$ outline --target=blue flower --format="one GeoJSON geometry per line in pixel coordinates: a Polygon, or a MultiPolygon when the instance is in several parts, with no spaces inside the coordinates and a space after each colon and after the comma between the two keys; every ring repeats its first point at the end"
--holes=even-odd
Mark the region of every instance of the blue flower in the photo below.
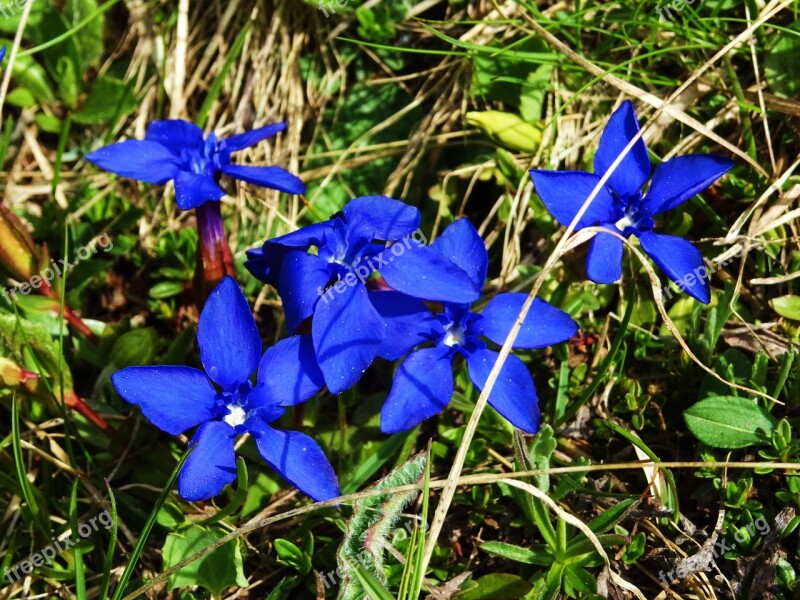
{"type": "Polygon", "coordinates": [[[2,45],[4,46],[0,47],[0,62],[1,64],[4,59],[6,54],[7,49],[6,45],[2,45]]]}
{"type": "MultiPolygon", "coordinates": [[[[640,138],[612,174],[577,224],[577,229],[598,225],[626,237],[633,235],[637,237],[643,249],[666,274],[691,296],[706,304],[710,302],[710,289],[701,253],[689,242],[681,238],[653,232],[655,216],[678,206],[708,187],[734,165],[729,159],[715,155],[689,155],[673,158],[660,164],[650,178],[651,168],[644,141],[640,138]],[[641,190],[649,178],[650,184],[646,194],[641,190]]],[[[569,224],[600,179],[640,129],[631,101],[626,101],[611,117],[602,135],[594,159],[595,174],[578,171],[557,171],[531,170],[530,174],[538,194],[551,214],[564,225],[569,224]]],[[[621,278],[623,242],[613,235],[598,233],[592,239],[586,266],[588,278],[597,283],[613,283],[621,278]]]]}
{"type": "Polygon", "coordinates": [[[302,492],[319,501],[337,497],[339,493],[336,475],[319,445],[309,437],[299,432],[274,430],[269,424],[283,415],[285,408],[305,401],[319,390],[323,383],[321,374],[315,365],[311,343],[307,336],[297,336],[284,339],[261,355],[261,343],[255,322],[242,292],[232,278],[226,276],[208,298],[200,317],[197,337],[204,371],[182,366],[153,366],[129,367],[112,375],[112,382],[123,399],[141,407],[143,414],[157,427],[174,436],[199,425],[191,443],[195,447],[179,474],[178,489],[181,496],[189,501],[203,500],[218,495],[225,486],[236,479],[234,444],[237,436],[248,433],[254,438],[259,453],[279,474],[302,492]],[[255,384],[250,379],[257,368],[258,372],[255,384]]]}
{"type": "Polygon", "coordinates": [[[119,175],[153,184],[162,184],[174,179],[177,205],[185,211],[209,201],[218,201],[226,194],[217,183],[221,173],[245,182],[294,194],[305,193],[305,186],[298,177],[277,166],[244,166],[231,164],[231,154],[252,146],[284,130],[286,123],[272,124],[218,141],[214,133],[204,139],[202,130],[195,124],[181,120],[153,121],[148,127],[144,140],[128,140],[104,147],[87,155],[87,159],[101,168],[119,175]]]}
{"type": "Polygon", "coordinates": [[[410,324],[428,311],[421,300],[471,302],[480,296],[480,288],[468,276],[439,254],[412,237],[421,222],[418,209],[382,195],[357,198],[349,202],[341,212],[329,220],[268,241],[260,249],[249,251],[246,266],[255,276],[277,288],[282,299],[288,330],[294,333],[307,318],[312,318],[311,331],[315,353],[327,387],[335,395],[353,386],[377,356],[385,358],[406,352],[420,341],[410,324]],[[393,291],[376,291],[383,282],[371,277],[377,272],[393,291]]]}
{"type": "MultiPolygon", "coordinates": [[[[472,312],[468,304],[444,303],[444,311],[435,315],[430,313],[417,317],[415,334],[428,342],[428,346],[411,352],[398,369],[390,392],[381,412],[381,430],[387,433],[406,431],[443,410],[450,400],[453,392],[453,362],[459,355],[466,360],[470,380],[481,391],[500,353],[488,348],[484,338],[502,346],[528,296],[523,293],[502,293],[491,299],[481,313],[472,312]]],[[[540,416],[536,388],[526,365],[514,355],[508,355],[487,402],[513,425],[533,434],[539,430],[540,416]]],[[[480,236],[468,220],[460,219],[451,224],[432,245],[432,249],[461,269],[477,284],[482,286],[487,273],[488,255],[480,236]]],[[[542,348],[568,340],[577,332],[578,326],[569,315],[536,297],[525,319],[513,346],[516,350],[542,348]]]]}

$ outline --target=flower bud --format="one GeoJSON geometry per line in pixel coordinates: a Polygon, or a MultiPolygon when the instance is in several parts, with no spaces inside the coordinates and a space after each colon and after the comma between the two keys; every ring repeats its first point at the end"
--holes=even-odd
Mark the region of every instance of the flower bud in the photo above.
{"type": "Polygon", "coordinates": [[[510,149],[525,152],[535,152],[541,143],[542,131],[540,127],[527,122],[515,114],[499,111],[490,110],[478,112],[470,112],[466,113],[466,119],[469,124],[477,127],[498,143],[510,149]]]}
{"type": "Polygon", "coordinates": [[[8,209],[0,204],[0,266],[14,278],[20,281],[26,281],[30,279],[36,274],[39,261],[37,250],[29,233],[21,221],[8,209]]]}

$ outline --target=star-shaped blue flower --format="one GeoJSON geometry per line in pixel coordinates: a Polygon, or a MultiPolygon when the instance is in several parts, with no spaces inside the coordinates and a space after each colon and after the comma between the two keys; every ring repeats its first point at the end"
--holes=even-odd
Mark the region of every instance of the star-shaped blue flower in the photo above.
{"type": "MultiPolygon", "coordinates": [[[[381,412],[381,430],[387,433],[406,431],[443,410],[450,400],[453,392],[453,362],[459,355],[466,360],[469,377],[477,389],[482,390],[499,353],[488,348],[484,338],[502,346],[528,296],[523,293],[503,293],[492,298],[481,313],[471,312],[469,304],[444,303],[444,312],[435,315],[428,313],[417,317],[415,322],[416,334],[427,342],[426,347],[411,352],[398,369],[390,392],[381,412]]],[[[540,414],[535,386],[527,367],[518,357],[509,354],[488,399],[489,404],[516,427],[531,433],[537,432],[540,424],[540,414]]],[[[468,220],[460,219],[451,224],[430,248],[463,271],[478,285],[482,286],[487,273],[488,255],[480,236],[468,220]]],[[[569,315],[536,297],[525,319],[513,346],[516,350],[542,348],[568,340],[577,332],[578,326],[569,315]]]]}
{"type": "Polygon", "coordinates": [[[308,336],[296,336],[284,339],[261,355],[261,342],[255,323],[244,296],[234,280],[227,276],[216,287],[206,302],[199,321],[198,340],[204,371],[182,366],[146,366],[126,368],[112,375],[112,382],[123,399],[141,407],[143,413],[155,426],[174,436],[199,425],[191,443],[195,447],[178,476],[178,491],[183,498],[192,501],[208,499],[217,495],[236,478],[234,443],[238,435],[248,433],[254,438],[260,454],[280,475],[302,492],[319,501],[337,497],[339,489],[335,473],[323,451],[313,439],[299,432],[274,430],[269,424],[283,415],[285,408],[304,401],[316,393],[323,384],[308,336]],[[250,379],[257,368],[258,372],[255,384],[250,379]]]}
{"type": "MultiPolygon", "coordinates": [[[[633,235],[637,237],[643,249],[667,275],[691,296],[706,304],[710,303],[710,287],[701,253],[689,242],[681,238],[653,232],[655,216],[678,206],[711,185],[734,165],[729,159],[715,155],[689,155],[676,157],[659,164],[651,176],[651,166],[643,140],[639,139],[612,174],[578,222],[577,229],[599,225],[626,237],[633,235]],[[642,189],[649,178],[651,183],[645,194],[642,189]]],[[[631,101],[626,101],[612,115],[602,135],[594,159],[595,172],[530,170],[530,174],[538,194],[552,215],[563,224],[569,224],[600,179],[640,129],[631,101]]],[[[613,235],[598,233],[592,239],[586,265],[588,278],[597,283],[613,283],[621,278],[623,242],[613,235]]]]}
{"type": "Polygon", "coordinates": [[[231,164],[231,154],[252,146],[284,130],[286,123],[272,124],[241,134],[218,140],[213,132],[205,140],[202,131],[196,124],[182,120],[162,120],[149,123],[144,140],[128,140],[104,147],[87,155],[87,159],[101,168],[116,174],[152,184],[162,184],[174,179],[177,205],[184,210],[192,209],[208,201],[218,201],[226,194],[217,183],[221,173],[248,183],[293,194],[305,193],[305,186],[298,177],[277,166],[244,166],[231,164]]]}
{"type": "Polygon", "coordinates": [[[421,341],[410,326],[428,311],[420,299],[436,301],[471,302],[480,296],[480,288],[464,272],[412,236],[420,224],[420,215],[417,209],[400,201],[381,196],[359,197],[349,202],[341,212],[329,220],[268,241],[260,249],[249,251],[246,265],[252,274],[277,288],[282,300],[289,331],[294,333],[307,318],[312,317],[311,330],[315,353],[327,387],[334,394],[341,393],[356,383],[375,358],[400,355],[421,341]],[[394,291],[377,292],[373,276],[377,272],[394,291]]]}

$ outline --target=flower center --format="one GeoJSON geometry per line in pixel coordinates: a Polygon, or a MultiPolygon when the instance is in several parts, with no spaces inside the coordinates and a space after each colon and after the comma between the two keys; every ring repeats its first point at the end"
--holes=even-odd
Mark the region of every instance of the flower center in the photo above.
{"type": "Polygon", "coordinates": [[[625,214],[622,218],[615,223],[616,228],[624,232],[627,227],[635,227],[635,224],[628,214],[625,214]]]}
{"type": "Polygon", "coordinates": [[[453,325],[447,329],[444,337],[442,341],[446,346],[451,347],[458,345],[463,346],[466,340],[466,336],[464,330],[460,327],[453,325]]]}
{"type": "Polygon", "coordinates": [[[229,414],[226,415],[223,420],[229,425],[234,428],[245,423],[247,416],[247,412],[242,406],[238,405],[228,405],[229,414]]]}

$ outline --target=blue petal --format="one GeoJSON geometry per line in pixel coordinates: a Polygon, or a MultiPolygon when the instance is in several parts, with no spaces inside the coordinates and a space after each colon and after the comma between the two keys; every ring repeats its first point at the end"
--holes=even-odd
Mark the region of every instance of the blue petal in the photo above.
{"type": "Polygon", "coordinates": [[[183,210],[188,210],[196,207],[207,201],[217,201],[225,196],[225,192],[210,177],[193,173],[186,171],[179,171],[175,179],[176,202],[179,208],[183,210]]]}
{"type": "Polygon", "coordinates": [[[200,349],[201,361],[210,378],[226,391],[234,390],[247,381],[256,369],[260,359],[262,345],[255,321],[245,298],[237,283],[227,275],[210,294],[201,313],[199,321],[197,338],[200,349]]]}
{"type": "Polygon", "coordinates": [[[248,260],[244,263],[246,267],[255,277],[277,288],[280,280],[281,265],[288,253],[294,249],[307,249],[312,246],[319,246],[323,243],[326,233],[332,230],[331,220],[304,227],[288,234],[267,241],[261,248],[247,251],[248,260]]]}
{"type": "MultiPolygon", "coordinates": [[[[489,396],[488,403],[514,426],[528,433],[537,433],[540,425],[540,413],[537,394],[530,374],[524,363],[515,355],[508,355],[489,396]]],[[[485,349],[474,351],[467,359],[469,378],[481,392],[500,353],[485,349]]]]}
{"type": "Polygon", "coordinates": [[[180,366],[137,366],[123,369],[113,374],[111,379],[116,390],[125,401],[140,406],[144,416],[158,428],[172,435],[177,435],[198,424],[213,418],[216,392],[204,373],[196,369],[180,366]]]}
{"type": "Polygon", "coordinates": [[[447,258],[467,273],[480,289],[483,285],[487,275],[488,263],[488,254],[482,239],[472,224],[468,219],[462,218],[455,221],[445,229],[441,236],[436,239],[431,246],[435,250],[447,258]]]}
{"type": "MultiPolygon", "coordinates": [[[[535,186],[535,190],[553,217],[566,227],[570,224],[600,179],[597,175],[579,171],[551,171],[534,169],[529,171],[530,176],[535,186]]],[[[614,220],[615,212],[613,199],[607,188],[603,186],[588,207],[576,226],[578,230],[601,222],[614,220]]]]}
{"type": "Polygon", "coordinates": [[[190,443],[194,448],[184,464],[178,476],[178,491],[181,497],[189,501],[205,500],[219,495],[225,487],[236,479],[236,471],[234,447],[236,432],[231,426],[222,421],[210,421],[200,426],[190,443]]]}
{"type": "Polygon", "coordinates": [[[409,249],[397,244],[393,247],[403,248],[402,254],[394,255],[389,248],[371,261],[391,288],[410,296],[430,301],[447,302],[468,304],[480,298],[481,288],[470,275],[431,247],[416,245],[412,243],[409,249]]]}
{"type": "MultiPolygon", "coordinates": [[[[631,101],[625,101],[612,115],[602,134],[594,160],[594,168],[596,173],[602,177],[628,144],[639,131],[639,125],[631,101]]],[[[620,197],[634,196],[642,187],[650,175],[651,167],[643,139],[640,138],[613,172],[608,181],[608,186],[620,197]]]]}
{"type": "Polygon", "coordinates": [[[204,141],[203,131],[196,124],[183,120],[159,120],[149,123],[144,139],[162,144],[178,156],[187,151],[196,150],[201,151],[204,141]]]}
{"type": "Polygon", "coordinates": [[[704,263],[702,255],[691,243],[681,238],[652,232],[646,232],[641,234],[639,238],[642,248],[667,275],[673,281],[683,290],[692,297],[705,304],[710,303],[710,290],[708,270],[704,263]]]}
{"type": "Polygon", "coordinates": [[[369,297],[373,306],[383,319],[384,323],[384,333],[383,340],[377,352],[378,357],[388,360],[396,360],[407,353],[416,346],[431,339],[437,329],[441,329],[439,322],[431,313],[424,303],[419,300],[398,292],[384,291],[369,292],[369,297]]]}
{"type": "Polygon", "coordinates": [[[419,227],[421,217],[418,208],[406,204],[401,201],[383,196],[366,196],[355,198],[345,205],[342,212],[351,235],[386,241],[394,241],[409,235],[419,227]]]}
{"type": "Polygon", "coordinates": [[[644,207],[651,215],[669,210],[678,206],[709,186],[731,168],[734,163],[729,159],[715,155],[688,155],[673,158],[659,165],[655,171],[649,189],[643,203],[644,207]]]}
{"type": "Polygon", "coordinates": [[[252,249],[246,251],[247,259],[244,264],[245,268],[256,278],[277,288],[279,284],[280,268],[286,256],[292,249],[288,247],[276,245],[271,245],[268,249],[269,241],[260,248],[252,249]]]}
{"type": "Polygon", "coordinates": [[[222,165],[222,171],[233,178],[252,184],[293,194],[304,194],[306,191],[306,187],[300,178],[284,169],[276,166],[245,166],[232,164],[222,165]]]}
{"type": "MultiPolygon", "coordinates": [[[[588,278],[596,283],[605,284],[610,284],[619,280],[622,275],[622,259],[624,243],[618,238],[613,235],[598,232],[592,239],[587,257],[586,268],[588,278]]],[[[612,224],[607,227],[613,228],[612,224]]]]}
{"type": "Polygon", "coordinates": [[[326,302],[332,292],[322,295],[324,290],[331,278],[328,267],[328,263],[318,257],[299,250],[293,250],[288,253],[282,263],[279,288],[287,323],[288,332],[295,332],[302,322],[312,315],[321,298],[326,302]]]}
{"type": "Polygon", "coordinates": [[[0,47],[0,62],[1,64],[4,59],[6,54],[7,49],[6,45],[2,45],[2,47],[0,47]]]}
{"type": "Polygon", "coordinates": [[[269,240],[267,243],[271,243],[296,248],[302,248],[307,249],[311,246],[316,246],[318,247],[324,243],[327,234],[333,231],[334,227],[334,220],[331,220],[314,224],[303,227],[297,230],[269,240]]]}
{"type": "Polygon", "coordinates": [[[86,156],[87,160],[105,170],[118,175],[153,184],[163,184],[174,177],[177,173],[179,165],[178,158],[164,146],[156,142],[140,140],[126,140],[126,141],[110,145],[99,149],[86,156]]]}
{"type": "Polygon", "coordinates": [[[442,411],[450,401],[453,391],[452,361],[449,347],[437,347],[417,350],[409,355],[401,365],[396,374],[389,394],[381,412],[381,430],[386,433],[395,433],[405,431],[442,411]]]}
{"type": "Polygon", "coordinates": [[[320,446],[309,436],[293,431],[279,431],[265,425],[252,432],[259,452],[266,462],[285,479],[300,491],[317,501],[324,501],[340,496],[338,481],[335,472],[320,446]]]}
{"type": "Polygon", "coordinates": [[[259,404],[273,404],[283,406],[290,406],[309,400],[324,384],[324,378],[318,366],[311,337],[307,335],[285,338],[266,350],[259,365],[257,384],[251,395],[255,393],[254,400],[259,404]]]}
{"type": "MultiPolygon", "coordinates": [[[[525,349],[543,348],[560,343],[573,337],[578,330],[578,325],[567,313],[536,297],[528,312],[513,346],[514,348],[525,349]]],[[[481,313],[483,318],[476,323],[479,334],[484,335],[499,345],[503,344],[518,316],[527,297],[525,293],[504,293],[493,297],[481,313]]]]}
{"type": "Polygon", "coordinates": [[[287,125],[284,121],[283,123],[270,124],[253,130],[225,138],[220,141],[220,146],[229,152],[236,152],[250,147],[286,129],[287,125]]]}
{"type": "Polygon", "coordinates": [[[334,394],[338,394],[348,389],[357,382],[373,360],[382,340],[384,325],[382,319],[370,302],[366,287],[360,284],[349,286],[343,284],[345,289],[340,292],[334,288],[332,298],[318,303],[312,321],[312,334],[318,362],[328,388],[334,394]]]}

